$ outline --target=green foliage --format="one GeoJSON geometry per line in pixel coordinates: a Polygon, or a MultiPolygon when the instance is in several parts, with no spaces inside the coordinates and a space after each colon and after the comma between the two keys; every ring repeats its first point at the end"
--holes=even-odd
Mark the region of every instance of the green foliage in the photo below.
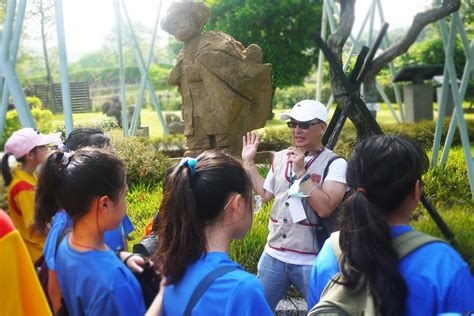
{"type": "Polygon", "coordinates": [[[171,66],[155,65],[151,65],[149,72],[153,87],[156,89],[164,89],[169,88],[168,82],[168,78],[171,71],[171,66]]]}
{"type": "Polygon", "coordinates": [[[317,52],[314,41],[314,36],[319,33],[322,2],[314,0],[288,0],[274,1],[252,0],[209,0],[205,2],[211,6],[212,17],[207,27],[208,30],[218,30],[229,34],[246,46],[253,44],[259,45],[263,51],[264,63],[272,63],[273,83],[278,88],[293,85],[302,84],[304,79],[309,73],[317,58],[317,52]]]}
{"type": "Polygon", "coordinates": [[[271,203],[266,203],[258,213],[254,217],[251,229],[250,230],[243,240],[234,240],[231,245],[229,252],[230,258],[243,266],[246,271],[253,273],[257,273],[257,265],[264,248],[268,233],[267,225],[271,208],[271,203]]]}
{"type": "Polygon", "coordinates": [[[42,109],[43,104],[40,98],[39,98],[35,96],[27,96],[26,99],[27,102],[30,106],[32,108],[42,109]]]}
{"type": "Polygon", "coordinates": [[[128,215],[134,225],[135,229],[130,235],[129,249],[131,250],[133,245],[138,243],[144,235],[146,226],[159,208],[162,198],[162,187],[158,185],[156,186],[149,186],[142,184],[135,184],[137,185],[130,186],[127,195],[128,215]]]}
{"type": "MultiPolygon", "coordinates": [[[[408,53],[401,56],[400,59],[402,66],[411,66],[425,64],[440,64],[444,65],[445,59],[444,48],[442,39],[439,37],[434,37],[415,44],[409,49],[408,53]]],[[[457,38],[455,42],[454,53],[454,61],[457,72],[461,74],[466,60],[462,43],[460,38],[457,38]]]]}
{"type": "MultiPolygon", "coordinates": [[[[76,120],[74,122],[74,128],[81,128],[85,127],[96,128],[100,129],[103,131],[108,131],[119,128],[118,122],[115,118],[107,117],[98,119],[76,120]]],[[[60,132],[65,136],[65,129],[64,122],[60,121],[59,122],[55,122],[53,126],[54,126],[53,130],[60,132]]]]}
{"type": "MultiPolygon", "coordinates": [[[[474,203],[471,199],[467,174],[462,148],[454,148],[451,153],[448,166],[444,169],[430,169],[423,179],[425,192],[451,230],[452,230],[459,244],[458,249],[470,266],[474,267],[474,220],[473,211],[474,203]]],[[[267,203],[254,217],[252,226],[246,237],[242,240],[232,242],[229,253],[231,258],[242,265],[246,270],[253,273],[257,272],[257,263],[265,245],[268,232],[267,228],[269,215],[271,208],[271,203],[267,203]]],[[[161,203],[162,195],[161,184],[155,185],[136,184],[131,185],[127,197],[129,209],[128,213],[135,226],[135,230],[132,234],[130,245],[137,243],[142,238],[145,226],[153,216],[161,203]]],[[[441,233],[427,212],[420,207],[416,212],[411,224],[418,230],[443,238],[441,233]]],[[[259,170],[264,177],[268,171],[268,167],[264,167],[259,170]]]]}
{"type": "Polygon", "coordinates": [[[127,181],[130,186],[142,184],[148,186],[153,186],[157,185],[163,181],[166,169],[171,165],[171,160],[162,153],[154,149],[152,145],[147,145],[145,142],[141,141],[139,137],[130,137],[126,138],[118,137],[112,137],[112,143],[116,152],[125,162],[127,170],[127,181]]]}
{"type": "Polygon", "coordinates": [[[294,86],[276,90],[273,101],[273,108],[280,109],[290,109],[296,103],[302,100],[307,99],[314,99],[315,93],[315,87],[308,84],[303,86],[294,86]]]}
{"type": "MultiPolygon", "coordinates": [[[[43,133],[48,133],[54,131],[53,119],[54,117],[52,112],[48,110],[43,110],[37,107],[31,108],[32,115],[37,125],[38,130],[43,133]]],[[[12,133],[22,128],[18,115],[15,109],[7,112],[6,117],[5,132],[4,130],[3,140],[0,145],[3,148],[5,141],[10,137],[12,133]]]]}
{"type": "MultiPolygon", "coordinates": [[[[393,124],[387,124],[379,123],[385,134],[402,134],[416,140],[426,149],[431,149],[433,142],[436,124],[434,121],[425,121],[417,123],[393,124]]],[[[278,151],[289,147],[292,143],[292,137],[289,129],[285,126],[281,126],[267,127],[261,131],[261,142],[259,146],[259,150],[266,151],[278,151]]],[[[342,131],[334,151],[340,154],[348,153],[356,142],[356,131],[352,123],[347,122],[342,131]]],[[[450,121],[448,119],[444,121],[441,140],[444,142],[449,126],[450,121]]],[[[474,120],[467,119],[466,123],[469,135],[474,135],[474,120]]],[[[460,133],[456,131],[453,141],[453,145],[461,145],[460,133]]]]}

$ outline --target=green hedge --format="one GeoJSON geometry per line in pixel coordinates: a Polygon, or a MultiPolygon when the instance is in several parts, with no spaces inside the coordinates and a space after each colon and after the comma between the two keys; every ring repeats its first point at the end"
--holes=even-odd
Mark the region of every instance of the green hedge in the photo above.
{"type": "MultiPolygon", "coordinates": [[[[427,150],[432,148],[433,141],[435,132],[436,122],[432,121],[425,121],[418,123],[392,124],[379,124],[386,135],[390,133],[402,134],[415,139],[427,150]]],[[[269,150],[278,151],[289,147],[292,143],[292,139],[290,131],[286,126],[267,127],[263,130],[261,142],[258,150],[269,150]]],[[[339,154],[347,154],[356,142],[356,130],[351,122],[347,122],[341,133],[335,149],[339,154]]],[[[474,120],[468,119],[466,122],[469,135],[474,135],[474,120]]],[[[443,144],[449,127],[449,120],[445,120],[443,126],[442,139],[443,144]]],[[[453,141],[453,146],[460,145],[461,141],[460,135],[457,129],[453,141]]]]}
{"type": "Polygon", "coordinates": [[[138,137],[130,137],[126,138],[118,137],[112,137],[112,143],[116,152],[125,162],[127,170],[127,179],[129,186],[148,186],[153,187],[160,184],[163,181],[166,170],[171,164],[171,160],[162,153],[158,151],[152,146],[147,144],[138,137]]]}

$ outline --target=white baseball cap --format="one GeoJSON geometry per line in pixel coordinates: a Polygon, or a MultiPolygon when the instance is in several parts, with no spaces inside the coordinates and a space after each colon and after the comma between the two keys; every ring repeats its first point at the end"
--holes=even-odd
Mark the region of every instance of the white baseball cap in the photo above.
{"type": "Polygon", "coordinates": [[[328,117],[327,110],[325,106],[321,103],[317,101],[313,100],[302,100],[294,105],[290,113],[282,114],[281,117],[282,120],[287,120],[291,118],[297,121],[303,122],[310,121],[317,119],[327,123],[328,117]]]}
{"type": "Polygon", "coordinates": [[[60,135],[61,137],[61,132],[50,134],[45,135],[40,133],[32,128],[23,128],[13,133],[10,137],[5,144],[5,152],[13,154],[16,159],[18,159],[22,157],[28,153],[34,148],[38,146],[42,146],[50,144],[57,144],[61,142],[60,135]]]}

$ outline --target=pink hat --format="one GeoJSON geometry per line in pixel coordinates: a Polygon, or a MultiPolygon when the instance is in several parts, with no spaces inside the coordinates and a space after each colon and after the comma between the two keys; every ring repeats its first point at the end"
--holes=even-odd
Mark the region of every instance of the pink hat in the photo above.
{"type": "Polygon", "coordinates": [[[60,136],[61,134],[60,132],[46,135],[40,133],[32,128],[23,128],[13,133],[10,137],[5,144],[5,152],[13,154],[16,159],[18,159],[24,156],[28,153],[34,148],[38,146],[42,146],[50,144],[57,144],[61,142],[60,136]]]}

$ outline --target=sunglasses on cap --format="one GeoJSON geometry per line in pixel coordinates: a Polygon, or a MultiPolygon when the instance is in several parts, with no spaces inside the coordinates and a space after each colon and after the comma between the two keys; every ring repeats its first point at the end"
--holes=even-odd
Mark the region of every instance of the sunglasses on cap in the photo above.
{"type": "Polygon", "coordinates": [[[304,122],[291,121],[287,122],[288,127],[293,129],[294,128],[298,127],[301,129],[309,129],[311,126],[316,125],[323,123],[322,121],[316,122],[310,123],[312,122],[304,122]]]}

